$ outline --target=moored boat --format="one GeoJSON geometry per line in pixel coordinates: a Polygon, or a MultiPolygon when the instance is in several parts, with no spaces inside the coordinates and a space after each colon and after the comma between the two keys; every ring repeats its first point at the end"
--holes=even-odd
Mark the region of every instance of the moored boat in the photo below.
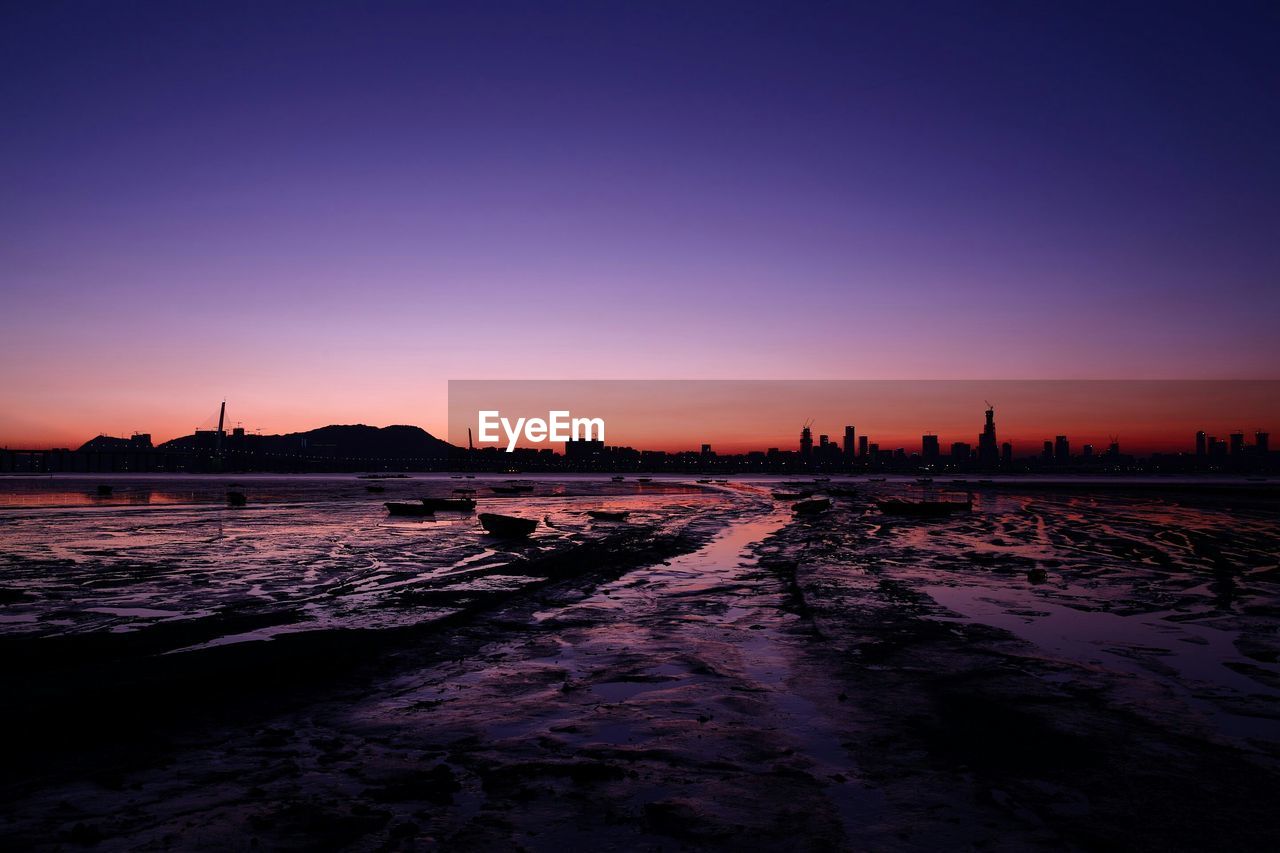
{"type": "Polygon", "coordinates": [[[793,512],[799,515],[809,515],[821,513],[829,510],[831,506],[831,502],[829,498],[817,498],[798,502],[792,506],[793,512]]]}
{"type": "Polygon", "coordinates": [[[524,538],[533,533],[537,526],[537,520],[523,518],[492,513],[481,513],[477,516],[481,524],[489,534],[506,538],[524,538]]]}
{"type": "Polygon", "coordinates": [[[918,517],[939,517],[961,512],[966,512],[972,510],[972,500],[930,500],[896,499],[880,499],[875,501],[876,506],[885,514],[918,517]]]}
{"type": "Polygon", "coordinates": [[[432,516],[434,511],[420,503],[396,502],[386,502],[384,505],[390,514],[394,516],[432,516]]]}
{"type": "Polygon", "coordinates": [[[229,491],[226,495],[226,499],[229,506],[236,507],[241,507],[247,505],[247,497],[244,492],[236,491],[229,491]]]}
{"type": "Polygon", "coordinates": [[[469,511],[474,509],[476,505],[476,500],[468,497],[450,499],[446,498],[421,498],[420,500],[423,505],[431,510],[460,511],[469,511]]]}
{"type": "Polygon", "coordinates": [[[616,511],[608,510],[588,510],[587,515],[596,520],[617,521],[624,521],[629,515],[631,511],[623,510],[616,511]]]}
{"type": "Polygon", "coordinates": [[[611,477],[612,482],[620,482],[624,480],[624,476],[619,475],[611,477]]]}
{"type": "Polygon", "coordinates": [[[532,484],[512,483],[503,484],[490,486],[490,489],[496,494],[519,494],[533,491],[534,487],[532,484]]]}

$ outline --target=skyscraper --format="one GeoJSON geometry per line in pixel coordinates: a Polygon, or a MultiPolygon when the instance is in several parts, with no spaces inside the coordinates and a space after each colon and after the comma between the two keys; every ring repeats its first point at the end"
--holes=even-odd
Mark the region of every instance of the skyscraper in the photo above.
{"type": "Polygon", "coordinates": [[[802,457],[807,460],[811,458],[812,454],[813,442],[811,427],[806,424],[802,429],[800,440],[800,453],[802,457]]]}
{"type": "Polygon", "coordinates": [[[858,437],[858,454],[860,458],[866,458],[869,452],[868,447],[868,438],[865,434],[858,437]]]}
{"type": "Polygon", "coordinates": [[[922,447],[921,454],[923,461],[927,464],[933,464],[939,461],[940,455],[940,446],[938,436],[931,434],[926,434],[922,436],[922,447]]]}
{"type": "Polygon", "coordinates": [[[1244,450],[1244,433],[1240,431],[1236,431],[1229,434],[1229,445],[1230,455],[1234,457],[1242,455],[1244,450]]]}
{"type": "Polygon", "coordinates": [[[1269,453],[1269,432],[1257,431],[1255,434],[1255,449],[1258,454],[1265,455],[1269,453]]]}
{"type": "Polygon", "coordinates": [[[978,460],[981,465],[988,467],[996,467],[999,463],[999,448],[994,421],[994,408],[989,402],[985,411],[985,422],[983,430],[978,440],[978,460]]]}
{"type": "Polygon", "coordinates": [[[1206,433],[1202,430],[1196,432],[1195,437],[1195,455],[1198,457],[1205,457],[1207,454],[1206,433]]]}
{"type": "Polygon", "coordinates": [[[851,425],[847,425],[844,430],[843,445],[843,455],[846,460],[852,460],[855,455],[855,428],[851,425]]]}
{"type": "Polygon", "coordinates": [[[1059,435],[1055,437],[1054,448],[1054,456],[1056,461],[1062,465],[1070,461],[1070,448],[1067,436],[1063,435],[1059,435]]]}

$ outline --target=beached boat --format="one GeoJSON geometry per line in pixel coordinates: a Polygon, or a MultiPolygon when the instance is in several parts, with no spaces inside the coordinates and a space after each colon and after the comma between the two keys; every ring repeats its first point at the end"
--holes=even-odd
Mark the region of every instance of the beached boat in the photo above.
{"type": "Polygon", "coordinates": [[[390,514],[394,516],[429,516],[433,515],[433,511],[420,503],[396,502],[386,502],[384,505],[390,514]]]}
{"type": "Polygon", "coordinates": [[[443,498],[421,498],[420,500],[423,505],[431,510],[458,511],[470,511],[474,509],[476,505],[476,501],[471,498],[457,498],[453,499],[443,498]]]}
{"type": "Polygon", "coordinates": [[[972,510],[972,500],[930,500],[900,499],[876,499],[875,504],[884,514],[918,517],[939,517],[961,512],[966,512],[972,510]]]}
{"type": "Polygon", "coordinates": [[[775,500],[786,501],[794,501],[808,496],[811,493],[799,492],[774,491],[770,494],[775,500]]]}
{"type": "Polygon", "coordinates": [[[702,484],[710,484],[714,482],[712,479],[698,479],[695,483],[702,484]]]}
{"type": "Polygon", "coordinates": [[[534,490],[534,485],[530,484],[514,482],[490,486],[491,491],[497,494],[518,494],[530,492],[534,490]]]}
{"type": "Polygon", "coordinates": [[[492,513],[482,513],[477,516],[481,524],[489,534],[506,538],[524,538],[533,533],[537,526],[537,520],[528,519],[492,513]]]}
{"type": "Polygon", "coordinates": [[[107,497],[113,494],[113,486],[103,484],[96,487],[96,493],[98,496],[107,497]]]}
{"type": "Polygon", "coordinates": [[[247,505],[247,497],[243,492],[237,491],[229,491],[226,495],[226,499],[229,506],[236,507],[241,507],[247,505]]]}
{"type": "Polygon", "coordinates": [[[590,510],[586,514],[595,520],[616,521],[624,521],[629,516],[630,511],[623,510],[619,511],[601,510],[590,510]]]}
{"type": "Polygon", "coordinates": [[[853,487],[845,486],[831,486],[824,490],[829,496],[844,497],[855,497],[859,496],[859,491],[853,487]]]}
{"type": "Polygon", "coordinates": [[[647,484],[653,482],[653,478],[647,478],[641,477],[643,478],[638,478],[638,482],[642,484],[647,484]]]}
{"type": "Polygon", "coordinates": [[[626,479],[622,476],[614,476],[610,478],[614,482],[620,482],[626,479]]]}
{"type": "Polygon", "coordinates": [[[829,498],[814,498],[816,499],[807,500],[796,503],[792,507],[793,512],[799,515],[807,515],[818,514],[829,510],[831,506],[831,502],[829,498]]]}

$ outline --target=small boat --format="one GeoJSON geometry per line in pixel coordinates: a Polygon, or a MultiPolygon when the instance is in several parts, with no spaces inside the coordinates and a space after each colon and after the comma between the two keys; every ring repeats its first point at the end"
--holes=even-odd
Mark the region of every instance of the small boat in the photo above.
{"type": "Polygon", "coordinates": [[[876,505],[884,514],[918,517],[940,517],[959,512],[966,512],[972,510],[972,500],[919,500],[897,499],[883,499],[874,501],[876,505]]]}
{"type": "Polygon", "coordinates": [[[590,510],[586,514],[595,520],[616,521],[624,521],[629,515],[631,511],[623,510],[619,511],[601,510],[590,510]]]}
{"type": "Polygon", "coordinates": [[[699,479],[695,481],[699,484],[710,484],[714,482],[713,480],[709,479],[699,479]]]}
{"type": "Polygon", "coordinates": [[[793,512],[799,515],[809,515],[818,514],[827,511],[831,506],[831,502],[829,498],[817,498],[806,500],[795,503],[792,507],[793,512]]]}
{"type": "Polygon", "coordinates": [[[386,491],[385,487],[380,485],[367,485],[366,490],[371,493],[382,493],[386,491]]]}
{"type": "Polygon", "coordinates": [[[619,475],[620,476],[614,476],[610,479],[614,482],[621,482],[625,479],[624,477],[619,475]]]}
{"type": "Polygon", "coordinates": [[[653,478],[638,478],[638,482],[642,484],[647,484],[653,482],[653,478]]]}
{"type": "Polygon", "coordinates": [[[96,495],[103,497],[110,497],[113,493],[113,487],[110,485],[101,484],[96,487],[96,495]]]}
{"type": "Polygon", "coordinates": [[[420,503],[396,502],[386,502],[385,505],[390,515],[397,516],[413,516],[420,517],[433,515],[433,510],[420,503]]]}
{"type": "Polygon", "coordinates": [[[922,485],[932,485],[934,481],[932,477],[921,477],[916,479],[915,483],[922,485]]]}
{"type": "Polygon", "coordinates": [[[229,491],[226,495],[226,500],[228,505],[234,507],[241,507],[246,505],[247,501],[247,497],[243,492],[237,491],[229,491]]]}
{"type": "Polygon", "coordinates": [[[491,491],[497,494],[518,494],[530,492],[535,488],[531,485],[506,484],[508,485],[495,485],[490,487],[491,491]]]}
{"type": "Polygon", "coordinates": [[[867,482],[885,482],[887,478],[883,477],[869,477],[867,482]]]}
{"type": "Polygon", "coordinates": [[[533,533],[539,521],[534,520],[492,513],[481,513],[477,516],[481,524],[487,532],[493,535],[506,538],[524,538],[533,533]]]}
{"type": "Polygon", "coordinates": [[[831,486],[824,490],[829,496],[844,497],[857,497],[859,494],[858,490],[852,487],[844,486],[831,486]]]}
{"type": "Polygon", "coordinates": [[[775,491],[770,494],[775,500],[786,501],[795,501],[807,496],[805,493],[799,492],[793,492],[775,491]]]}
{"type": "Polygon", "coordinates": [[[455,488],[452,493],[467,496],[474,495],[477,491],[473,488],[455,488]]]}
{"type": "Polygon", "coordinates": [[[470,511],[475,509],[476,502],[473,498],[458,498],[454,499],[442,498],[420,498],[421,503],[430,510],[461,511],[470,511]]]}

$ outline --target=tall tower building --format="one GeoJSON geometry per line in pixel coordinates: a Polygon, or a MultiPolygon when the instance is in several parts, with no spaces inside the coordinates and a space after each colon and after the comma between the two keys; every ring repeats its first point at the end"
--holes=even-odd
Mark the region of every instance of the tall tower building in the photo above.
{"type": "Polygon", "coordinates": [[[999,448],[994,421],[994,408],[989,402],[985,411],[985,424],[978,441],[978,460],[981,465],[988,467],[996,467],[999,463],[999,448]]]}
{"type": "Polygon", "coordinates": [[[926,434],[922,436],[922,448],[921,455],[924,462],[928,464],[933,464],[939,461],[940,457],[940,445],[938,436],[931,434],[926,434]]]}
{"type": "Polygon", "coordinates": [[[846,425],[844,431],[842,451],[846,460],[852,460],[855,455],[855,428],[851,425],[846,425]]]}
{"type": "Polygon", "coordinates": [[[807,460],[812,457],[813,441],[812,432],[809,425],[803,426],[800,438],[800,453],[802,457],[807,460]]]}
{"type": "Polygon", "coordinates": [[[1202,430],[1196,432],[1195,437],[1195,455],[1198,457],[1205,457],[1207,454],[1206,433],[1202,430]]]}

